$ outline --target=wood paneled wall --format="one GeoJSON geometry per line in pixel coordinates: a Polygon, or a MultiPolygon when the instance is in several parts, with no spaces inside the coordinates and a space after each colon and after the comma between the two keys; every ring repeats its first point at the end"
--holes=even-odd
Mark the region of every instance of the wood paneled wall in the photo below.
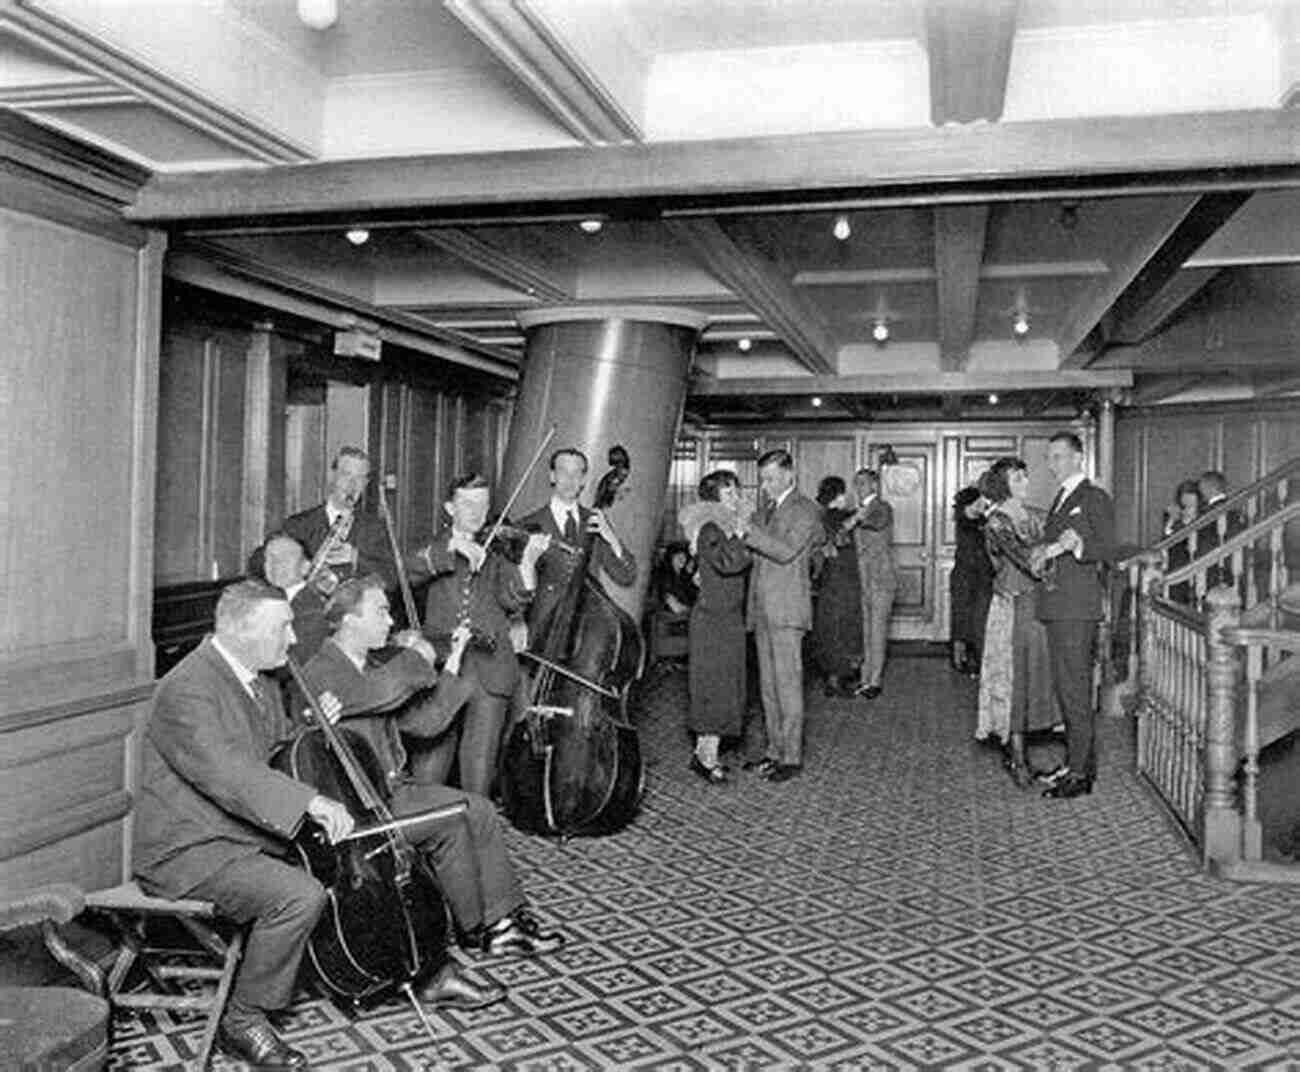
{"type": "Polygon", "coordinates": [[[0,547],[0,816],[0,889],[13,890],[56,879],[95,888],[123,878],[137,733],[147,706],[154,663],[149,628],[153,565],[154,456],[161,268],[164,245],[162,235],[124,226],[102,199],[78,196],[67,182],[47,182],[29,158],[0,174],[0,396],[5,419],[0,424],[0,547]]]}
{"type": "Polygon", "coordinates": [[[1115,496],[1118,538],[1124,543],[1147,546],[1159,538],[1165,505],[1172,500],[1174,489],[1181,480],[1198,477],[1207,468],[1223,471],[1232,490],[1247,485],[1300,453],[1300,401],[1292,400],[1266,404],[1254,403],[1158,407],[1117,411],[1116,429],[1115,496]]]}

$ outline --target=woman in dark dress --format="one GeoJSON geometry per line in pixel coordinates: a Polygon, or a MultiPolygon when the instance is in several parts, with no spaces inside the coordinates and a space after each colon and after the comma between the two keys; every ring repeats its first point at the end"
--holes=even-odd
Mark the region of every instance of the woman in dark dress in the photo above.
{"type": "Polygon", "coordinates": [[[957,670],[973,675],[978,673],[982,657],[984,635],[993,587],[994,567],[986,548],[984,531],[986,502],[978,488],[972,486],[960,490],[954,500],[956,541],[953,567],[950,582],[950,631],[953,665],[957,670]]]}
{"type": "MultiPolygon", "coordinates": [[[[1173,504],[1166,508],[1163,536],[1167,537],[1180,529],[1192,525],[1204,508],[1198,481],[1189,479],[1179,483],[1175,491],[1173,504]]],[[[1167,553],[1167,571],[1171,572],[1190,563],[1192,556],[1191,537],[1169,547],[1167,553]]],[[[1171,601],[1190,606],[1195,602],[1194,591],[1191,582],[1184,582],[1170,587],[1169,596],[1171,601]]]]}
{"type": "Polygon", "coordinates": [[[699,502],[685,508],[679,517],[698,567],[698,595],[691,610],[689,630],[689,679],[690,701],[688,728],[696,734],[695,748],[689,768],[709,783],[727,782],[727,772],[717,759],[721,737],[740,737],[746,700],[745,575],[751,559],[743,541],[738,478],[731,471],[719,470],[706,475],[699,485],[699,502]]]}
{"type": "Polygon", "coordinates": [[[847,504],[846,482],[837,476],[826,476],[819,484],[816,500],[821,507],[825,540],[812,556],[814,579],[813,627],[810,638],[812,660],[822,675],[825,695],[851,695],[856,685],[862,658],[862,608],[858,562],[851,529],[844,524],[855,513],[847,504]]]}

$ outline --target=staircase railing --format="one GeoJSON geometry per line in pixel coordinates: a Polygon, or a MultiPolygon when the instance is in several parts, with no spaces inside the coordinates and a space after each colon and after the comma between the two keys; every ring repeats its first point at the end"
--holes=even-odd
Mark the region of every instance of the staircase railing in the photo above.
{"type": "Polygon", "coordinates": [[[1135,703],[1140,685],[1141,646],[1139,613],[1144,569],[1148,563],[1159,570],[1156,594],[1167,600],[1182,586],[1189,586],[1193,605],[1202,608],[1213,578],[1226,571],[1240,588],[1246,604],[1264,624],[1275,628],[1281,621],[1279,599],[1291,582],[1287,556],[1286,526],[1300,518],[1300,458],[1294,459],[1251,484],[1153,545],[1116,563],[1124,581],[1120,600],[1111,599],[1100,635],[1106,641],[1126,629],[1126,666],[1123,678],[1117,673],[1111,644],[1100,645],[1103,711],[1117,716],[1135,703]],[[1185,542],[1189,549],[1190,561],[1171,570],[1169,552],[1185,542]],[[1197,543],[1206,544],[1212,529],[1214,546],[1200,550],[1197,543]],[[1234,532],[1229,529],[1244,522],[1244,527],[1234,532]]]}

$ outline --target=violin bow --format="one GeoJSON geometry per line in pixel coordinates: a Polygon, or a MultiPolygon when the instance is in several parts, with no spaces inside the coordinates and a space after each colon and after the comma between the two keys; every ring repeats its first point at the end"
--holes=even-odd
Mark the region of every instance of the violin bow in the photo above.
{"type": "Polygon", "coordinates": [[[528,479],[541,458],[545,450],[557,433],[557,424],[553,422],[549,430],[539,443],[533,455],[492,527],[482,545],[484,552],[488,549],[498,534],[528,479]]]}
{"type": "Polygon", "coordinates": [[[397,574],[404,607],[409,628],[419,630],[421,626],[408,576],[405,569],[398,542],[396,538],[393,519],[387,501],[385,489],[381,486],[379,490],[379,510],[384,523],[397,574]]]}

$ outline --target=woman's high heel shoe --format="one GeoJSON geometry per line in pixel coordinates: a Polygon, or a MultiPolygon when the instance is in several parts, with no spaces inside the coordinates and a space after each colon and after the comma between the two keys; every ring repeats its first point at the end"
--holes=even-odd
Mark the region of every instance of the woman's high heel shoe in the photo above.
{"type": "Polygon", "coordinates": [[[1033,777],[1024,761],[1012,759],[1007,762],[1007,769],[1013,782],[1018,789],[1024,790],[1030,788],[1033,784],[1033,777]]]}
{"type": "Polygon", "coordinates": [[[689,764],[689,769],[704,780],[713,784],[727,783],[728,779],[726,771],[721,765],[707,766],[699,759],[698,755],[693,754],[689,764]]]}

